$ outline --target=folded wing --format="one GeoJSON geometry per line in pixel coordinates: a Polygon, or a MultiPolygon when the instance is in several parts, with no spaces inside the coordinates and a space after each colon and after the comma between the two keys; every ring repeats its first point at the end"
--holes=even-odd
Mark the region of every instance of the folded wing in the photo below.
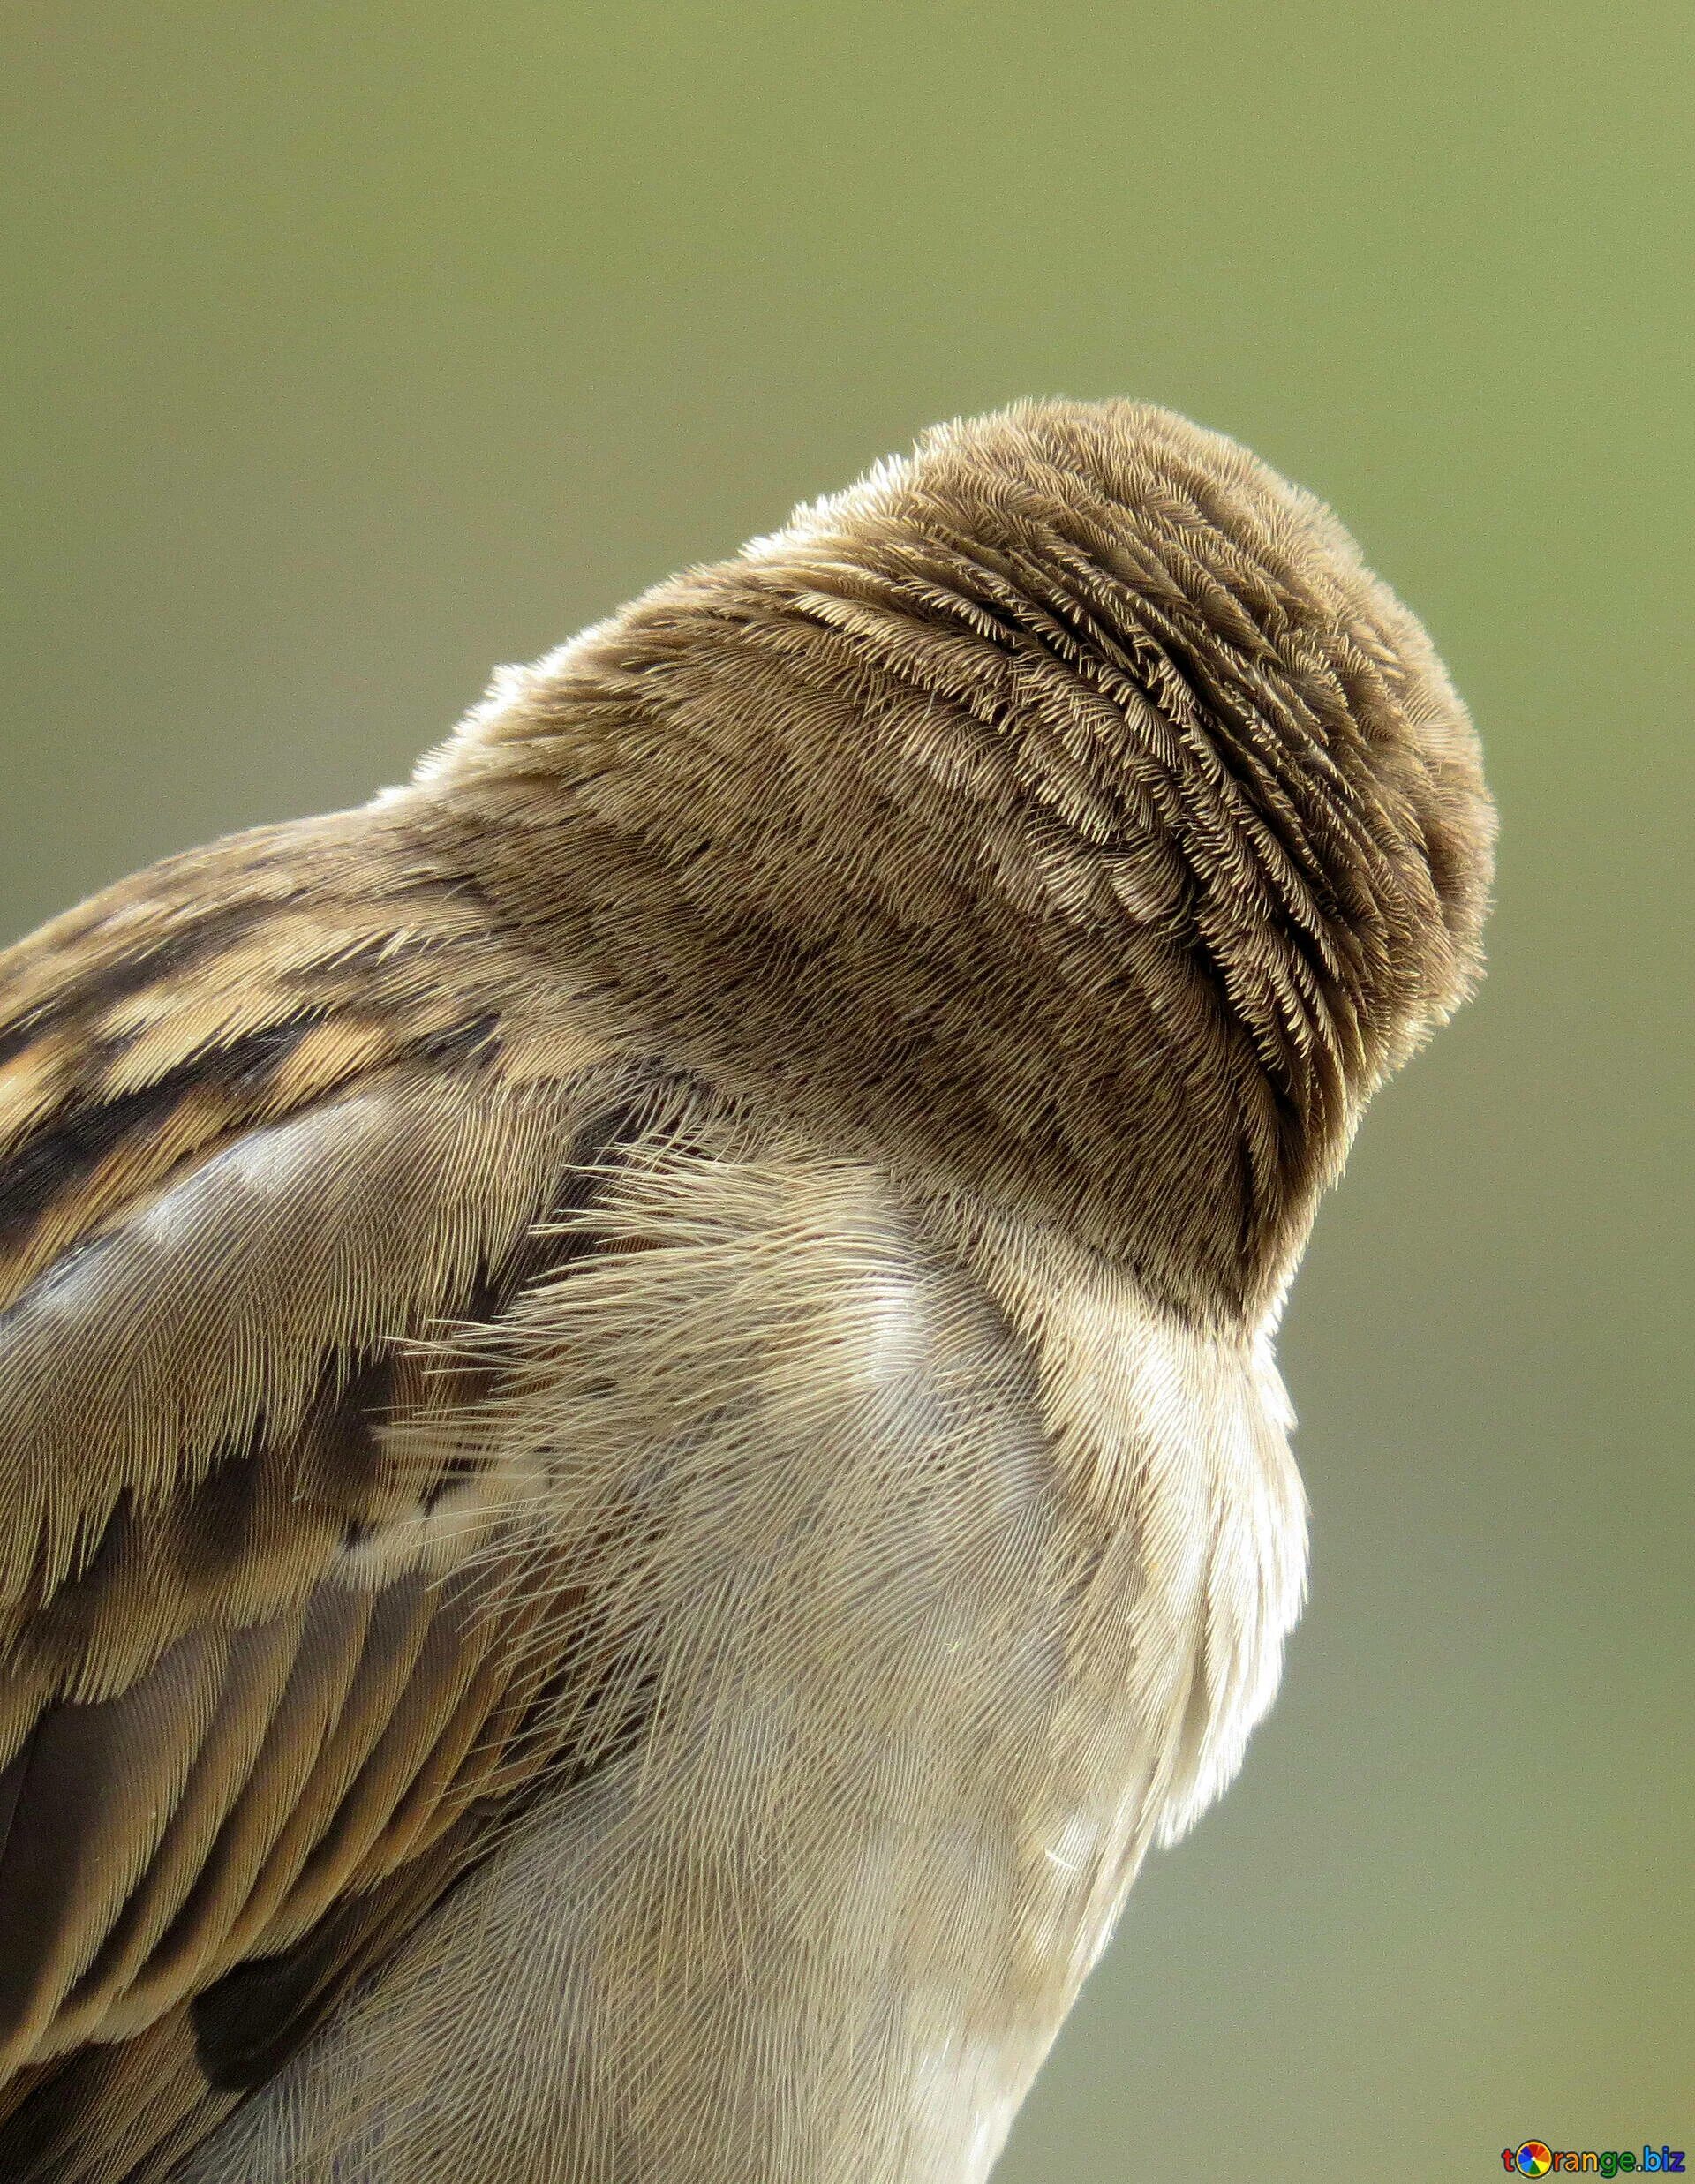
{"type": "Polygon", "coordinates": [[[528,1287],[584,1246],[553,1224],[591,1188],[594,1164],[642,1127],[641,1088],[568,1029],[531,1026],[524,965],[508,961],[473,900],[392,864],[346,820],[251,838],[146,875],[0,960],[0,2167],[12,2183],[99,2184],[157,2175],[285,2058],[481,1854],[528,1787],[573,1762],[546,1623],[570,1612],[569,1572],[536,1570],[511,1542],[528,1481],[486,1445],[463,1454],[451,1422],[491,1391],[460,1338],[498,1323],[528,1287]]]}

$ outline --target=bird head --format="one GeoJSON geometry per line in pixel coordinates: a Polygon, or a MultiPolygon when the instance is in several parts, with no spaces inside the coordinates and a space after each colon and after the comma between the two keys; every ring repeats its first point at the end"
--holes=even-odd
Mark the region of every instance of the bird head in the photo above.
{"type": "Polygon", "coordinates": [[[1370,572],[1334,515],[1231,440],[1146,403],[1040,401],[944,426],[729,559],[672,578],[529,669],[508,670],[423,776],[422,788],[469,822],[472,862],[554,960],[591,967],[631,1022],[732,1085],[759,1088],[912,1174],[1063,1227],[1186,1312],[1251,1317],[1277,1294],[1371,1091],[1470,990],[1490,878],[1494,825],[1471,722],[1420,623],[1370,572]]]}

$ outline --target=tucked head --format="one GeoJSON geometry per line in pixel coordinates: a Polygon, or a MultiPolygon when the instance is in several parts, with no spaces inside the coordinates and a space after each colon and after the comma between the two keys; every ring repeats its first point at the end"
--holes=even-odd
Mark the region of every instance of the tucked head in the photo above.
{"type": "Polygon", "coordinates": [[[425,777],[461,825],[480,876],[545,945],[595,968],[668,1051],[776,1095],[902,1164],[1068,1225],[1183,1307],[1251,1313],[1276,1287],[1372,1088],[1470,989],[1489,879],[1493,822],[1469,720],[1419,623],[1366,569],[1336,518],[1233,442],[1147,404],[1047,402],[948,426],[733,559],[675,577],[531,670],[508,672],[425,777]]]}

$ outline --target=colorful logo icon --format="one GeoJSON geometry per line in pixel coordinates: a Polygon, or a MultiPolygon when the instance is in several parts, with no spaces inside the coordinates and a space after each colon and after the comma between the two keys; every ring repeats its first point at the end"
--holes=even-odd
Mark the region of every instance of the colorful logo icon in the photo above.
{"type": "Polygon", "coordinates": [[[1518,2171],[1523,2175],[1540,2178],[1548,2174],[1553,2166],[1553,2156],[1549,2148],[1542,2142],[1526,2142],[1518,2147],[1515,2157],[1518,2171]]]}

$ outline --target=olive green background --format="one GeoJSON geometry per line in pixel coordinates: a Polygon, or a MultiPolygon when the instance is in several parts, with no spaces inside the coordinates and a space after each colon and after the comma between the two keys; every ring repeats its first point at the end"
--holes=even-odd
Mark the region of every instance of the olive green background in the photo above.
{"type": "Polygon", "coordinates": [[[1019,2127],[997,2184],[1202,2177],[1482,2179],[1526,2135],[1579,2148],[1695,2143],[1690,1737],[1691,1646],[1685,1173],[1691,324],[1677,316],[1691,209],[1678,9],[1547,4],[739,5],[10,3],[4,13],[4,691],[0,926],[8,935],[137,863],[231,826],[358,800],[442,734],[497,661],[531,656],[680,563],[722,554],[938,418],[1032,391],[1150,395],[1234,433],[1331,500],[1434,631],[1480,723],[1504,827],[1485,993],[1381,1101],[1317,1232],[1283,1344],[1315,1518],[1314,1592],[1278,1705],[1234,1790],[1179,1851],[1156,1858],[1019,2127]]]}

